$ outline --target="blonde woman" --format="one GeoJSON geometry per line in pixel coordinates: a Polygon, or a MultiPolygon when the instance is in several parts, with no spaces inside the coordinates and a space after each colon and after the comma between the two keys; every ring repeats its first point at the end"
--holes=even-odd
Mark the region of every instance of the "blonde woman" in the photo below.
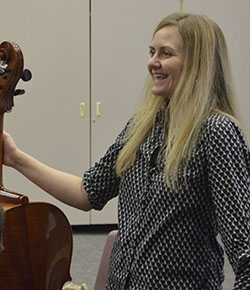
{"type": "Polygon", "coordinates": [[[96,209],[101,210],[108,201],[119,194],[118,219],[118,233],[112,251],[107,289],[169,289],[214,290],[221,289],[224,278],[223,269],[223,251],[216,238],[220,234],[236,276],[234,289],[250,289],[249,198],[250,174],[250,152],[236,120],[233,98],[233,92],[227,50],[223,34],[217,24],[204,16],[178,13],[170,15],[161,21],[154,33],[150,47],[150,56],[148,64],[149,77],[145,93],[145,98],[138,112],[129,122],[105,155],[96,165],[85,172],[82,179],[50,168],[18,149],[9,135],[5,133],[5,164],[15,168],[43,189],[66,203],[84,210],[96,209]]]}

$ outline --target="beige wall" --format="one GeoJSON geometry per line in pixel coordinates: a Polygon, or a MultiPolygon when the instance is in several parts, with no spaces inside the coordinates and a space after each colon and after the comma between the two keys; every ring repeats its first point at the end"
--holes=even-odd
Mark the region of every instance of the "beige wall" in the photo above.
{"type": "Polygon", "coordinates": [[[238,101],[240,116],[245,133],[250,143],[250,90],[249,86],[250,80],[250,19],[249,15],[250,11],[250,0],[244,0],[237,1],[233,0],[208,0],[210,1],[202,0],[183,0],[183,8],[185,12],[200,13],[206,14],[209,18],[210,17],[218,23],[222,29],[225,35],[231,60],[233,77],[234,79],[236,91],[236,96],[238,101]]]}

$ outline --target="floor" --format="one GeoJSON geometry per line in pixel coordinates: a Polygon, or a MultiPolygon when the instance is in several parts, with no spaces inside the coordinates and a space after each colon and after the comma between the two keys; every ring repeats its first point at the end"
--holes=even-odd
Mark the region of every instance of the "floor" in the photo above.
{"type": "MultiPolygon", "coordinates": [[[[107,235],[109,231],[113,230],[116,226],[112,225],[107,227],[105,226],[98,226],[76,227],[73,228],[73,253],[71,266],[71,270],[72,282],[75,284],[80,285],[84,283],[87,285],[88,290],[92,290],[94,286],[95,280],[97,273],[107,235]]],[[[234,275],[231,267],[227,259],[225,261],[225,281],[223,286],[223,290],[233,290],[234,275]]]]}
{"type": "Polygon", "coordinates": [[[108,233],[112,230],[117,228],[114,224],[109,226],[97,226],[75,227],[73,229],[73,253],[72,257],[71,270],[72,282],[78,285],[85,283],[88,289],[89,290],[93,289],[98,270],[99,265],[106,240],[108,233]]]}

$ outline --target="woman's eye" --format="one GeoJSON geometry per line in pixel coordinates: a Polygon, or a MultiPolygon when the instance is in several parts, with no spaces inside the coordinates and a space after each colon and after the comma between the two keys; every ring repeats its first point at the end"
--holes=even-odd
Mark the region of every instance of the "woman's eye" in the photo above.
{"type": "Polygon", "coordinates": [[[150,50],[149,53],[150,57],[154,57],[153,56],[155,52],[152,50],[150,50]]]}
{"type": "Polygon", "coordinates": [[[163,54],[165,57],[170,57],[171,55],[168,51],[164,51],[163,54]]]}
{"type": "MultiPolygon", "coordinates": [[[[160,57],[163,58],[169,58],[172,54],[168,51],[161,50],[163,51],[159,52],[160,57]]],[[[156,51],[151,49],[150,48],[149,53],[150,57],[153,57],[155,55],[156,51]]]]}

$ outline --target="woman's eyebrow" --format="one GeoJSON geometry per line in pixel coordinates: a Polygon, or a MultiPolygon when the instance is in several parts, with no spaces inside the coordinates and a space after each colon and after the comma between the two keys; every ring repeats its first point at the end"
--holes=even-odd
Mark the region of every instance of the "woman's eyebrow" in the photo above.
{"type": "MultiPolygon", "coordinates": [[[[174,51],[174,49],[168,46],[162,46],[158,49],[162,51],[166,49],[169,50],[174,51]]],[[[156,48],[150,45],[149,48],[150,49],[154,49],[156,48]]]]}

